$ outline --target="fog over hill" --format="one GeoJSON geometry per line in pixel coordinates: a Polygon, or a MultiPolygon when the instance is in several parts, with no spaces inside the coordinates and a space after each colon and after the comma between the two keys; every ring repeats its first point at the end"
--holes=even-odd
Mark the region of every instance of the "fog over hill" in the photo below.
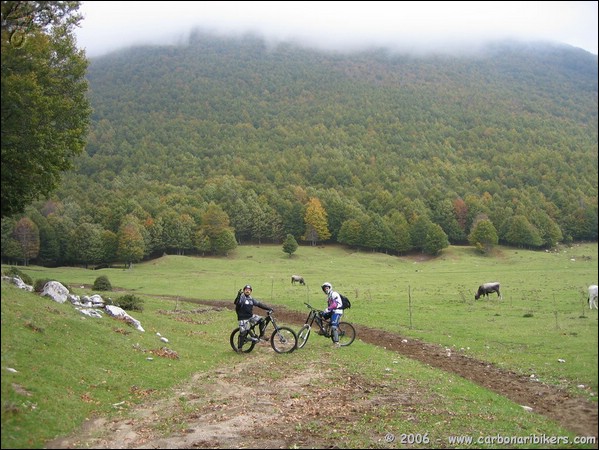
{"type": "Polygon", "coordinates": [[[79,44],[86,49],[88,56],[97,57],[116,50],[139,45],[172,45],[186,41],[194,29],[222,36],[237,37],[249,34],[259,36],[271,45],[291,43],[314,49],[344,52],[365,50],[374,47],[384,47],[394,51],[425,53],[471,51],[494,41],[507,40],[530,42],[560,43],[583,49],[597,56],[597,1],[567,2],[422,2],[404,1],[400,2],[356,1],[339,3],[326,1],[314,2],[185,2],[171,1],[166,8],[162,2],[109,2],[82,2],[81,11],[85,18],[77,34],[79,44]]]}

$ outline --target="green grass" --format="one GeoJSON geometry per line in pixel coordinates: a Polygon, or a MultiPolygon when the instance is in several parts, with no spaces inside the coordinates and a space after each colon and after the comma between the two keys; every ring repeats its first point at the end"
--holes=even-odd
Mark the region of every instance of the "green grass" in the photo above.
{"type": "MultiPolygon", "coordinates": [[[[114,268],[95,271],[75,268],[19,267],[34,279],[51,278],[67,284],[78,295],[88,294],[97,276],[107,275],[115,291],[101,294],[115,298],[128,292],[144,299],[144,311],[130,312],[145,328],[144,334],[112,318],[93,319],[82,315],[69,304],[58,304],[2,282],[2,448],[42,448],[47,440],[72,432],[88,417],[118,413],[121,401],[129,406],[153,396],[167,395],[170,389],[197,372],[207,372],[234,365],[239,356],[232,352],[227,339],[236,322],[233,313],[186,302],[195,299],[232,301],[238,288],[247,283],[253,284],[255,296],[267,303],[308,313],[303,301],[321,307],[325,301],[320,286],[325,280],[350,297],[353,305],[343,320],[462,350],[468,355],[526,375],[534,374],[544,382],[559,385],[578,394],[597,392],[597,310],[590,311],[586,302],[586,286],[597,282],[597,243],[564,248],[557,252],[536,252],[501,248],[494,257],[479,256],[468,247],[450,247],[438,258],[427,260],[348,251],[340,247],[301,247],[290,259],[279,246],[241,246],[229,258],[166,257],[136,265],[132,269],[114,268]],[[476,287],[486,281],[501,281],[503,299],[473,300],[476,287]],[[163,345],[156,332],[170,339],[167,347],[177,352],[178,360],[155,355],[163,345]],[[290,275],[303,274],[308,286],[291,286],[290,275]]],[[[285,363],[271,377],[284,377],[287,370],[301,370],[317,361],[332,361],[348,371],[392,392],[407,385],[423,398],[414,398],[414,412],[374,409],[346,433],[345,447],[373,447],[373,423],[382,432],[432,432],[436,437],[461,434],[528,434],[569,435],[542,417],[523,413],[518,405],[458,377],[425,366],[358,340],[346,351],[330,354],[325,339],[312,337],[299,359],[289,355],[272,355],[285,363]]],[[[443,447],[443,441],[428,446],[443,447]]]]}
{"type": "MultiPolygon", "coordinates": [[[[131,270],[118,268],[95,271],[69,268],[48,269],[32,267],[22,269],[33,278],[54,278],[74,286],[91,285],[99,275],[107,275],[112,285],[138,295],[170,296],[181,299],[232,299],[240,285],[253,284],[255,296],[267,302],[305,312],[304,301],[320,307],[324,301],[320,285],[326,280],[353,300],[353,307],[345,316],[346,320],[463,350],[468,354],[526,374],[533,372],[549,382],[558,383],[565,377],[575,385],[584,384],[597,391],[597,313],[588,309],[586,287],[597,282],[597,243],[563,248],[558,252],[537,252],[501,248],[495,257],[480,256],[469,247],[450,247],[438,258],[426,261],[369,253],[350,252],[341,247],[302,247],[290,258],[277,246],[241,246],[230,258],[198,258],[179,256],[168,256],[136,266],[131,270]],[[502,283],[502,302],[496,296],[475,302],[474,292],[480,283],[497,280],[502,283]],[[291,285],[290,276],[295,273],[304,275],[307,287],[291,285]]],[[[90,292],[85,289],[73,289],[78,293],[90,292]]]]}

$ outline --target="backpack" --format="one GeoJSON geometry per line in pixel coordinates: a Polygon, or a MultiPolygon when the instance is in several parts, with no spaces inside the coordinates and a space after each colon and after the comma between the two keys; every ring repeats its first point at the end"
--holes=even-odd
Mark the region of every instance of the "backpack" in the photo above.
{"type": "Polygon", "coordinates": [[[351,303],[349,299],[345,296],[343,294],[339,294],[342,301],[342,308],[340,309],[350,309],[351,307],[351,303]]]}

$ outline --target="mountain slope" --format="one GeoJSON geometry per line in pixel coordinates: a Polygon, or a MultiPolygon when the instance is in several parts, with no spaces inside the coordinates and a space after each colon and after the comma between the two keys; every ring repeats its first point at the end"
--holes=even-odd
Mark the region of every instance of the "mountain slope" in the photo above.
{"type": "Polygon", "coordinates": [[[236,198],[249,202],[253,194],[285,217],[291,208],[287,203],[304,202],[307,195],[323,198],[326,207],[339,196],[344,212],[332,232],[335,239],[343,219],[356,213],[386,215],[398,209],[409,218],[416,211],[429,211],[434,220],[441,203],[465,198],[472,211],[479,210],[496,219],[540,209],[572,239],[597,239],[597,57],[574,48],[532,44],[498,43],[477,54],[413,56],[380,49],[352,54],[318,52],[286,44],[271,48],[258,38],[219,38],[197,33],[186,46],[134,48],[93,60],[89,70],[90,93],[95,115],[86,154],[78,162],[77,175],[67,181],[58,196],[73,199],[84,207],[134,199],[153,217],[168,207],[152,199],[177,198],[167,205],[183,210],[213,201],[234,215],[236,198]]]}

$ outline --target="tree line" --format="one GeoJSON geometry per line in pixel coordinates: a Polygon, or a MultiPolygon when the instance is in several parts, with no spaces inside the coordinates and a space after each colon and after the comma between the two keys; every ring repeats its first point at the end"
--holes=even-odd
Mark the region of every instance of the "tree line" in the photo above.
{"type": "MultiPolygon", "coordinates": [[[[167,254],[190,255],[226,255],[241,243],[283,243],[283,251],[290,253],[285,247],[298,241],[311,245],[335,242],[354,248],[400,255],[416,251],[436,256],[451,243],[444,227],[431,219],[421,204],[407,204],[405,211],[396,210],[384,216],[374,213],[366,214],[354,205],[345,203],[333,192],[323,201],[314,197],[285,202],[283,212],[260,202],[255,194],[248,194],[232,204],[228,212],[216,203],[210,202],[203,207],[191,208],[180,214],[167,207],[157,217],[149,216],[139,207],[123,216],[115,228],[106,228],[89,218],[74,204],[44,203],[40,210],[30,207],[25,216],[2,220],[2,258],[5,263],[96,266],[122,263],[127,265],[167,254]]],[[[483,253],[489,253],[498,243],[526,248],[552,248],[564,239],[559,228],[548,216],[541,214],[531,216],[536,221],[532,223],[523,215],[512,215],[496,226],[491,218],[494,214],[488,204],[478,202],[468,203],[458,198],[453,204],[448,204],[442,223],[452,236],[461,238],[456,243],[469,243],[483,253]]],[[[111,215],[103,218],[107,225],[115,220],[111,215]]]]}

